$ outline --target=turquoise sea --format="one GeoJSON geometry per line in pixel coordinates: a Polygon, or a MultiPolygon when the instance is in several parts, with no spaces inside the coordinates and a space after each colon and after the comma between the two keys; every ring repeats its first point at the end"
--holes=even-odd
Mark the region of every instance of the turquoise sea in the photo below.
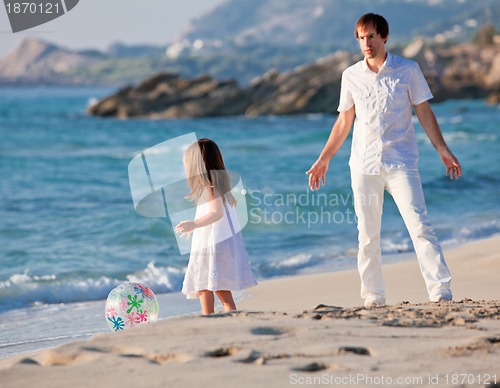
{"type": "MultiPolygon", "coordinates": [[[[328,136],[335,117],[327,115],[248,118],[240,117],[172,120],[121,120],[90,117],[85,112],[89,102],[113,92],[110,88],[0,87],[0,333],[0,357],[46,346],[108,330],[104,318],[104,302],[110,290],[125,280],[138,281],[150,286],[160,298],[160,318],[199,311],[198,301],[187,301],[179,294],[188,257],[180,254],[168,218],[144,218],[135,213],[130,192],[127,167],[132,158],[145,149],[178,136],[193,132],[199,137],[210,137],[220,145],[228,168],[242,176],[250,220],[242,232],[257,279],[355,268],[357,237],[347,161],[350,148],[350,137],[330,166],[326,187],[315,193],[308,192],[306,171],[315,160],[328,136]]],[[[499,148],[500,108],[478,100],[462,100],[433,104],[446,140],[463,165],[465,175],[458,181],[450,181],[444,174],[444,168],[422,129],[415,123],[420,154],[420,168],[430,218],[444,246],[496,235],[500,232],[500,157],[499,148]]],[[[411,251],[412,245],[394,203],[388,199],[384,206],[382,245],[388,261],[399,258],[390,254],[411,251]]]]}

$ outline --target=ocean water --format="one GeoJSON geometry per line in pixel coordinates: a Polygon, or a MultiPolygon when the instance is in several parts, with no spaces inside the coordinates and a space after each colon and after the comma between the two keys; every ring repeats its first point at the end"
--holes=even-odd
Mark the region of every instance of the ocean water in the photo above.
{"type": "MultiPolygon", "coordinates": [[[[0,357],[61,343],[108,330],[104,318],[104,302],[111,289],[126,280],[143,282],[154,290],[160,301],[160,318],[199,312],[198,301],[185,301],[180,291],[188,257],[180,254],[169,219],[142,217],[135,213],[130,192],[127,167],[132,158],[145,149],[172,138],[192,132],[215,140],[222,150],[227,167],[241,175],[246,191],[249,221],[243,231],[252,266],[258,279],[355,268],[357,237],[348,166],[350,138],[330,165],[326,186],[314,194],[308,190],[305,172],[315,160],[326,141],[335,117],[327,115],[307,115],[294,117],[220,118],[165,120],[121,120],[90,117],[84,112],[90,101],[113,92],[106,88],[54,88],[0,87],[0,357]]],[[[420,169],[430,218],[444,246],[491,236],[500,233],[500,169],[499,144],[500,108],[480,101],[461,100],[432,105],[446,140],[463,165],[465,175],[458,181],[450,181],[444,174],[444,168],[424,132],[415,120],[420,153],[420,169]]],[[[388,197],[384,205],[382,247],[385,254],[411,252],[412,245],[394,203],[388,197]]],[[[386,255],[387,261],[398,257],[386,255]]]]}

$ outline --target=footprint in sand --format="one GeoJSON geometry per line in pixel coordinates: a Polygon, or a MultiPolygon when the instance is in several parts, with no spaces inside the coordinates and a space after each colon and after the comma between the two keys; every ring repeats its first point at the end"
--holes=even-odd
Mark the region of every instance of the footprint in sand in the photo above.
{"type": "Polygon", "coordinates": [[[227,348],[219,348],[212,351],[208,351],[204,353],[204,357],[218,358],[231,356],[237,353],[238,349],[233,347],[229,347],[227,348]]]}
{"type": "Polygon", "coordinates": [[[339,355],[352,353],[358,355],[367,355],[367,356],[371,355],[370,351],[367,349],[363,347],[351,346],[344,346],[339,348],[338,353],[339,355]]]}
{"type": "Polygon", "coordinates": [[[82,351],[72,351],[70,352],[62,350],[49,350],[31,358],[25,358],[19,361],[19,363],[24,364],[33,365],[37,365],[45,367],[54,366],[61,366],[74,365],[89,362],[94,360],[101,356],[97,354],[93,354],[88,352],[82,351]]]}
{"type": "Polygon", "coordinates": [[[295,371],[306,372],[315,372],[324,370],[328,368],[329,367],[325,364],[320,362],[313,362],[291,369],[295,371]]]}
{"type": "Polygon", "coordinates": [[[290,333],[293,331],[288,329],[273,327],[257,327],[251,329],[251,333],[255,335],[277,336],[281,336],[281,335],[290,333]]]}

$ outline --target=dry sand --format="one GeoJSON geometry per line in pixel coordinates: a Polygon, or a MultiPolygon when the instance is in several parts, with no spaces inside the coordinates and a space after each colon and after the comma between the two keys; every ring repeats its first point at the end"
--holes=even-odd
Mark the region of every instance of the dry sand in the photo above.
{"type": "Polygon", "coordinates": [[[500,238],[496,237],[467,244],[445,252],[452,273],[455,302],[448,304],[427,303],[424,285],[416,260],[384,266],[389,306],[369,310],[362,308],[359,296],[359,280],[356,270],[266,281],[250,290],[250,297],[239,305],[240,311],[207,317],[197,316],[175,318],[130,331],[98,335],[87,341],[73,343],[54,349],[16,356],[0,361],[0,387],[102,387],[199,387],[287,387],[295,385],[358,386],[397,386],[404,387],[431,386],[484,386],[500,379],[500,244],[500,238]]]}

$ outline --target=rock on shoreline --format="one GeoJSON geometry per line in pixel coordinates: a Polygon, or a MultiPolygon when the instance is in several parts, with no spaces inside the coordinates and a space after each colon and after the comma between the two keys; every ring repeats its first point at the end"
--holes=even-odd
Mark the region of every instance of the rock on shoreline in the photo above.
{"type": "Polygon", "coordinates": [[[160,73],[145,80],[136,87],[127,87],[122,89],[115,94],[102,100],[88,109],[90,113],[98,116],[123,118],[134,117],[166,118],[185,117],[221,116],[241,114],[243,103],[243,96],[235,81],[218,81],[208,76],[202,76],[189,80],[180,78],[178,75],[169,73],[160,73]]]}
{"type": "MultiPolygon", "coordinates": [[[[234,80],[216,80],[207,75],[197,77],[193,79],[184,79],[173,73],[161,73],[148,78],[135,87],[126,87],[94,104],[88,110],[90,114],[105,117],[129,118],[136,117],[161,118],[207,117],[243,115],[247,116],[322,113],[335,114],[339,98],[341,74],[344,69],[361,58],[360,55],[343,52],[338,52],[329,56],[318,59],[315,63],[304,65],[283,73],[271,70],[262,76],[253,80],[247,87],[240,88],[234,80]]],[[[434,102],[450,99],[471,98],[486,98],[493,103],[499,99],[500,91],[500,44],[483,47],[467,44],[435,49],[417,40],[403,51],[403,55],[417,61],[429,83],[434,96],[434,102]]]]}

